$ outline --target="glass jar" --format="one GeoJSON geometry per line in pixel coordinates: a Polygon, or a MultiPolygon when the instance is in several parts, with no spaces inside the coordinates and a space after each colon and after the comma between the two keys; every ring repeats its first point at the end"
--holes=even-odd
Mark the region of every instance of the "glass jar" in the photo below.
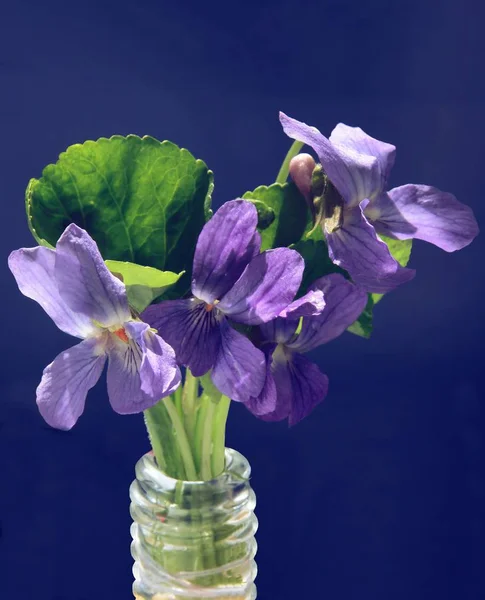
{"type": "Polygon", "coordinates": [[[255,495],[249,483],[250,469],[248,461],[236,451],[227,448],[225,454],[226,464],[225,471],[218,477],[209,481],[183,481],[171,478],[158,469],[153,453],[145,454],[136,464],[136,478],[130,488],[132,524],[132,555],[135,561],[133,569],[135,580],[133,587],[135,598],[142,600],[185,600],[189,599],[252,600],[256,598],[255,578],[257,570],[254,558],[257,547],[255,536],[258,523],[254,513],[255,495]]]}

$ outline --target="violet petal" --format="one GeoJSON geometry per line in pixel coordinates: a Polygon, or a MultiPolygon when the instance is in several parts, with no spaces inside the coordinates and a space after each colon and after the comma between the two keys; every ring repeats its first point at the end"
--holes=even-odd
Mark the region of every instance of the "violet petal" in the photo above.
{"type": "Polygon", "coordinates": [[[228,291],[239,277],[252,258],[259,252],[261,241],[260,236],[256,230],[258,217],[256,209],[252,203],[244,200],[238,199],[224,204],[206,224],[199,235],[194,258],[192,280],[192,294],[210,304],[219,299],[228,291]]]}
{"type": "Polygon", "coordinates": [[[280,421],[288,418],[291,412],[293,403],[293,391],[292,380],[288,358],[292,361],[292,357],[282,356],[278,348],[272,355],[271,366],[271,372],[276,388],[276,402],[274,410],[270,413],[262,414],[258,415],[262,420],[270,422],[280,421]]]}
{"type": "Polygon", "coordinates": [[[89,234],[74,224],[70,224],[60,238],[56,246],[56,258],[55,271],[60,293],[71,309],[96,321],[106,327],[110,327],[128,321],[131,317],[124,284],[109,271],[105,264],[96,244],[89,234]]]}
{"type": "Polygon", "coordinates": [[[8,265],[14,276],[21,293],[36,301],[45,311],[62,331],[79,338],[85,338],[94,332],[95,327],[89,317],[73,310],[60,295],[55,273],[56,254],[54,250],[39,246],[39,247],[19,249],[11,253],[8,260],[8,265]]]}
{"type": "MultiPolygon", "coordinates": [[[[153,355],[146,361],[146,351],[131,337],[128,342],[123,341],[112,335],[111,344],[108,351],[107,386],[110,403],[113,409],[120,414],[132,414],[141,412],[155,405],[161,399],[156,388],[152,387],[156,373],[148,373],[155,369],[153,355]],[[146,380],[142,381],[141,372],[144,359],[145,363],[143,371],[146,380]]],[[[164,382],[163,389],[170,388],[170,382],[164,382]]],[[[129,328],[125,325],[125,328],[129,334],[129,328]]],[[[156,348],[153,344],[152,351],[156,348]]]]}
{"type": "Polygon", "coordinates": [[[289,366],[292,390],[292,401],[291,410],[289,416],[289,425],[293,426],[312,412],[315,407],[325,399],[328,391],[328,377],[322,373],[317,365],[305,357],[299,354],[294,354],[289,366]]]}
{"type": "Polygon", "coordinates": [[[475,238],[479,231],[477,223],[471,209],[457,200],[454,195],[430,186],[409,184],[392,189],[386,194],[382,194],[370,202],[365,210],[365,215],[372,221],[377,232],[398,239],[406,239],[413,238],[420,239],[435,245],[444,250],[449,252],[461,249],[468,245],[475,238]]]}
{"type": "Polygon", "coordinates": [[[381,179],[379,164],[375,157],[338,145],[333,144],[315,128],[291,118],[280,112],[280,121],[286,134],[291,138],[298,140],[312,147],[318,156],[324,171],[340,194],[348,207],[354,206],[374,193],[376,185],[381,179]]]}
{"type": "Polygon", "coordinates": [[[261,393],[256,397],[252,397],[246,402],[244,404],[254,415],[259,416],[270,414],[276,410],[277,402],[277,393],[276,386],[272,372],[272,355],[275,345],[271,345],[266,351],[266,379],[261,393]]]}
{"type": "Polygon", "coordinates": [[[329,255],[333,262],[348,272],[351,276],[354,282],[364,288],[367,292],[385,293],[410,280],[414,277],[416,271],[401,266],[391,255],[387,245],[378,237],[373,227],[363,215],[359,206],[346,213],[344,222],[342,227],[333,232],[326,232],[329,255]]]}
{"type": "Polygon", "coordinates": [[[140,370],[141,391],[152,398],[160,399],[172,393],[179,386],[181,379],[181,373],[177,365],[173,348],[151,330],[149,325],[140,321],[132,321],[124,324],[125,329],[131,338],[135,341],[142,351],[142,359],[140,370]]]}
{"type": "Polygon", "coordinates": [[[193,299],[186,299],[165,301],[148,307],[142,314],[142,319],[158,330],[159,334],[175,351],[177,361],[184,366],[188,366],[195,377],[201,376],[213,367],[218,354],[221,342],[219,324],[224,318],[216,308],[208,311],[206,303],[193,299]]]}
{"type": "Polygon", "coordinates": [[[69,430],[74,426],[84,409],[87,392],[97,383],[105,363],[106,357],[99,345],[99,341],[94,338],[90,338],[59,354],[50,365],[44,369],[41,381],[36,391],[37,403],[40,413],[48,424],[58,429],[69,430]]]}
{"type": "Polygon", "coordinates": [[[249,264],[236,283],[222,299],[218,307],[223,312],[235,321],[250,325],[257,325],[268,321],[276,317],[293,299],[300,285],[304,268],[304,261],[300,254],[293,250],[286,248],[278,248],[273,250],[269,250],[255,257],[249,264]]]}
{"type": "Polygon", "coordinates": [[[289,304],[279,315],[279,317],[286,318],[298,319],[305,316],[314,316],[320,314],[323,310],[325,306],[325,299],[322,291],[318,289],[312,289],[303,296],[289,304]]]}
{"type": "Polygon", "coordinates": [[[226,321],[221,324],[221,345],[212,373],[212,380],[221,393],[236,401],[247,402],[249,398],[259,396],[264,385],[266,377],[266,363],[264,353],[255,347],[245,336],[234,330],[226,321]]]}
{"type": "Polygon", "coordinates": [[[367,198],[373,197],[385,188],[390,172],[395,162],[396,148],[394,145],[378,140],[368,135],[359,127],[353,127],[340,123],[334,128],[328,140],[341,151],[353,155],[366,155],[376,158],[378,165],[378,170],[372,172],[372,176],[376,176],[374,180],[368,182],[367,198]]]}
{"type": "Polygon", "coordinates": [[[326,343],[339,336],[359,317],[366,305],[368,298],[367,293],[361,288],[352,283],[339,274],[330,274],[316,280],[312,286],[313,289],[318,289],[323,292],[326,303],[324,310],[317,316],[303,318],[301,331],[294,342],[288,344],[289,347],[300,352],[307,352],[322,344],[326,343]]]}

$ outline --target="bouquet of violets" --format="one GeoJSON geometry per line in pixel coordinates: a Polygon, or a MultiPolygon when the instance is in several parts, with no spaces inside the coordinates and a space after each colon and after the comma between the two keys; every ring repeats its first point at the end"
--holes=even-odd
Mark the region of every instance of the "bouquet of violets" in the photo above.
{"type": "Polygon", "coordinates": [[[387,190],[387,182],[395,157],[395,146],[372,138],[359,128],[338,123],[328,139],[316,129],[280,113],[283,130],[294,141],[273,184],[256,188],[212,211],[213,174],[204,163],[171,142],[135,136],[104,138],[72,146],[26,188],[27,223],[39,246],[13,251],[8,262],[21,292],[41,305],[60,330],[82,340],[59,355],[45,368],[36,393],[40,413],[50,426],[68,431],[84,412],[86,397],[107,364],[107,390],[112,409],[121,414],[143,413],[152,448],[138,463],[131,493],[135,597],[150,600],[193,598],[255,598],[255,499],[249,483],[249,466],[242,455],[225,447],[225,427],[231,401],[243,403],[256,417],[268,421],[286,420],[293,427],[327,397],[328,377],[304,354],[348,331],[368,338],[371,332],[373,308],[385,294],[414,278],[415,271],[407,267],[413,238],[429,242],[449,252],[466,247],[479,232],[473,213],[451,194],[426,185],[409,184],[387,190]],[[305,144],[314,154],[299,154],[305,144]]]}

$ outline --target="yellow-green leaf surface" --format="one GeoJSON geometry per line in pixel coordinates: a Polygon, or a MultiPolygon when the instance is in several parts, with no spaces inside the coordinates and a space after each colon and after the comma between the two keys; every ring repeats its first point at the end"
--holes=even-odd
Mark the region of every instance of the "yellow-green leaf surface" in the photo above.
{"type": "Polygon", "coordinates": [[[184,272],[178,274],[168,271],[161,271],[152,267],[142,266],[127,262],[107,260],[106,264],[109,270],[114,274],[120,277],[126,286],[129,304],[139,312],[141,312],[148,306],[178,281],[184,272]]]}

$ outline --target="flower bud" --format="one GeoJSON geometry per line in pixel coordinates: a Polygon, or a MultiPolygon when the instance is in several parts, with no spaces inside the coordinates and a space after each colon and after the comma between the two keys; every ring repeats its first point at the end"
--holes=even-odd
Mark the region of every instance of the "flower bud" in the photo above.
{"type": "Polygon", "coordinates": [[[296,185],[309,204],[311,204],[313,195],[312,192],[312,174],[316,164],[312,156],[308,154],[303,153],[297,155],[290,161],[289,170],[290,175],[293,181],[296,185]]]}

